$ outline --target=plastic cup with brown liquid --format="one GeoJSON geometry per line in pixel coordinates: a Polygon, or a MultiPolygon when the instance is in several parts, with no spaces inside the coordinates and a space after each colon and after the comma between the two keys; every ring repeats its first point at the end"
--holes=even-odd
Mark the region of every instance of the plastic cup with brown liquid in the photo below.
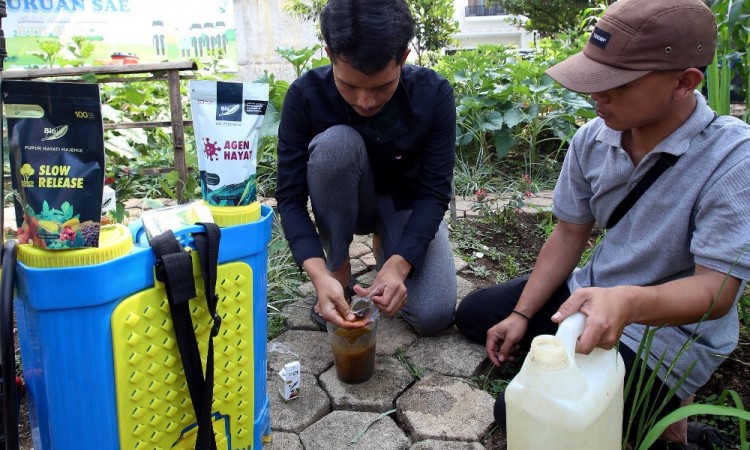
{"type": "Polygon", "coordinates": [[[331,322],[327,323],[327,329],[330,336],[337,376],[340,381],[350,384],[362,383],[368,381],[374,374],[376,348],[377,318],[372,321],[362,328],[348,329],[339,327],[331,322]]]}

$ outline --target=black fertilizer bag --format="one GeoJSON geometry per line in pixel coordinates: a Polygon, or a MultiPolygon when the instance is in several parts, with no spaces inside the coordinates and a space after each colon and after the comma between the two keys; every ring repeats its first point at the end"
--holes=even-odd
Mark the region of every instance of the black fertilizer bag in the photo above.
{"type": "Polygon", "coordinates": [[[2,95],[8,126],[9,153],[12,184],[16,194],[15,204],[19,243],[29,243],[42,248],[56,250],[98,246],[104,178],[104,144],[99,85],[91,84],[3,80],[2,95]]]}

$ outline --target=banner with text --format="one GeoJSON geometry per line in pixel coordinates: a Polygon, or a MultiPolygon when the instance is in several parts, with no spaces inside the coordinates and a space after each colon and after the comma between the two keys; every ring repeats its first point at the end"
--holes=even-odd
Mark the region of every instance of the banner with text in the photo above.
{"type": "Polygon", "coordinates": [[[236,38],[232,0],[7,0],[7,18],[2,20],[2,27],[5,34],[8,57],[5,61],[5,67],[44,67],[50,63],[41,55],[48,47],[43,43],[57,41],[63,45],[56,66],[73,57],[67,50],[73,36],[86,36],[94,45],[94,51],[87,64],[113,62],[112,56],[126,56],[139,62],[161,62],[206,57],[215,52],[222,52],[225,58],[236,61],[236,38]]]}

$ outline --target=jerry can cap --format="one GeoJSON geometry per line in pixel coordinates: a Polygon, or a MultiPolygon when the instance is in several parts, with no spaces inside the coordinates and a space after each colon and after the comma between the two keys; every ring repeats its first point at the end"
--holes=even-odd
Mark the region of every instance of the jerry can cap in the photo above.
{"type": "Polygon", "coordinates": [[[38,268],[58,268],[95,265],[109,261],[128,254],[134,246],[129,228],[121,224],[103,225],[100,230],[99,241],[99,247],[94,247],[63,250],[49,250],[36,247],[30,244],[22,244],[18,246],[18,261],[31,267],[38,268]]]}

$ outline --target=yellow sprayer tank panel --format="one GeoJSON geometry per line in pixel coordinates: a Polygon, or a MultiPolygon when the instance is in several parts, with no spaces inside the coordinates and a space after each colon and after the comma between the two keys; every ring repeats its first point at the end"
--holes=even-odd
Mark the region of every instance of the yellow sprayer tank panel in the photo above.
{"type": "MultiPolygon", "coordinates": [[[[173,328],[166,292],[162,284],[158,282],[156,287],[139,292],[121,302],[112,314],[112,324],[117,410],[121,450],[193,449],[197,432],[196,421],[173,328]]],[[[218,299],[217,312],[222,318],[220,333],[214,338],[214,359],[215,363],[212,419],[218,449],[252,448],[254,436],[254,356],[252,267],[242,262],[219,264],[216,288],[218,299]]],[[[212,324],[205,302],[202,277],[195,276],[197,297],[190,301],[191,314],[204,370],[209,335],[212,324]]]]}

